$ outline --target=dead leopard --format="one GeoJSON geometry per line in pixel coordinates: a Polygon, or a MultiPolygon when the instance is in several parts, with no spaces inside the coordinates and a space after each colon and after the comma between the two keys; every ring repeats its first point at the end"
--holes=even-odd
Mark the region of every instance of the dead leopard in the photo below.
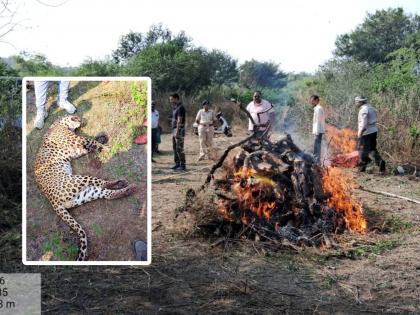
{"type": "Polygon", "coordinates": [[[77,135],[74,131],[81,126],[81,118],[72,114],[71,116],[65,116],[54,122],[46,133],[43,138],[43,142],[37,154],[34,169],[36,181],[41,191],[49,200],[55,211],[77,234],[80,240],[80,244],[77,259],[79,261],[87,260],[87,237],[85,231],[78,222],[69,214],[68,209],[78,206],[90,201],[101,198],[112,199],[128,196],[134,193],[136,189],[134,185],[129,185],[125,180],[108,181],[90,176],[72,175],[71,160],[75,159],[96,150],[100,150],[106,147],[104,145],[108,140],[107,136],[99,135],[95,139],[90,139],[77,135]]]}

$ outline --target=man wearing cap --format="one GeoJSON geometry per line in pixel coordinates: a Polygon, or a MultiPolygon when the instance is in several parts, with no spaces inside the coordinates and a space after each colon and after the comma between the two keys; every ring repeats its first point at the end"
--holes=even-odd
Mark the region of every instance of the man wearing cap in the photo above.
{"type": "Polygon", "coordinates": [[[172,113],[172,134],[174,157],[175,164],[172,168],[173,170],[180,171],[186,171],[186,164],[184,148],[185,128],[186,112],[185,108],[181,102],[180,98],[178,93],[174,93],[170,95],[169,100],[173,110],[172,113]]]}
{"type": "Polygon", "coordinates": [[[313,133],[315,137],[314,146],[314,155],[316,163],[319,164],[321,156],[321,151],[322,137],[325,132],[325,120],[324,111],[323,107],[319,104],[320,102],[318,95],[312,95],[310,98],[311,105],[314,107],[313,124],[313,133]]]}
{"type": "Polygon", "coordinates": [[[254,121],[258,126],[256,130],[254,130],[254,125],[249,118],[249,123],[248,130],[252,132],[255,131],[258,136],[260,136],[265,132],[268,127],[269,123],[273,124],[274,120],[274,113],[272,104],[266,100],[262,99],[262,93],[259,91],[255,91],[253,96],[253,100],[248,104],[247,109],[254,121]]]}
{"type": "Polygon", "coordinates": [[[371,105],[367,103],[367,98],[358,95],[355,99],[356,106],[359,108],[358,119],[358,147],[360,159],[359,167],[359,171],[364,172],[368,163],[369,163],[372,157],[375,161],[375,162],[379,167],[381,173],[385,173],[385,161],[381,157],[377,149],[377,136],[378,130],[376,126],[377,120],[377,113],[375,109],[371,105]]]}
{"type": "Polygon", "coordinates": [[[212,158],[213,135],[214,133],[214,125],[216,122],[216,117],[214,111],[209,109],[210,103],[206,100],[202,102],[202,109],[198,111],[195,122],[198,124],[198,130],[200,146],[200,153],[198,158],[198,162],[204,159],[207,153],[207,158],[212,158]]]}

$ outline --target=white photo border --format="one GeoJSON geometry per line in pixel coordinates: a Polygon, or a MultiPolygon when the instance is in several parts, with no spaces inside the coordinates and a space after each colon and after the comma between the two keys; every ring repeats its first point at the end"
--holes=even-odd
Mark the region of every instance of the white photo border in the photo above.
{"type": "Polygon", "coordinates": [[[74,265],[78,266],[87,265],[150,265],[152,261],[152,248],[151,209],[152,211],[151,184],[151,129],[150,125],[151,121],[151,97],[152,89],[150,77],[67,77],[24,77],[22,80],[22,264],[27,265],[74,265]],[[27,249],[26,245],[27,235],[26,230],[27,228],[26,213],[27,202],[26,197],[27,189],[26,185],[27,175],[27,145],[26,136],[27,132],[26,123],[27,116],[26,109],[27,102],[26,95],[27,92],[26,85],[28,81],[40,81],[38,80],[51,81],[59,81],[63,80],[70,81],[145,81],[147,84],[147,111],[148,109],[147,120],[148,124],[147,129],[147,214],[147,261],[56,261],[37,261],[27,260],[27,249]]]}

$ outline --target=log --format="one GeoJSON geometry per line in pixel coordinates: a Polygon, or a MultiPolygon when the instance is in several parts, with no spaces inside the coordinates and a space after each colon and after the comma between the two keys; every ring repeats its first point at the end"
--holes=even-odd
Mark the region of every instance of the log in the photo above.
{"type": "Polygon", "coordinates": [[[365,191],[377,194],[388,196],[401,199],[410,202],[418,204],[420,204],[420,201],[419,201],[415,199],[409,198],[394,194],[386,192],[381,191],[377,191],[364,188],[365,187],[360,186],[359,189],[365,191]]]}
{"type": "Polygon", "coordinates": [[[210,182],[215,171],[222,166],[224,161],[231,150],[254,138],[254,134],[252,134],[252,135],[241,141],[228,147],[220,158],[212,167],[206,178],[205,183],[201,186],[200,190],[204,190],[205,188],[210,182]]]}

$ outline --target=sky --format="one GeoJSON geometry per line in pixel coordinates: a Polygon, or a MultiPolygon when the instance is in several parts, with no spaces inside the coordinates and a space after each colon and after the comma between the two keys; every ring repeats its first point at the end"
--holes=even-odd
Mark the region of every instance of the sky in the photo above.
{"type": "MultiPolygon", "coordinates": [[[[103,59],[110,55],[118,46],[119,39],[130,31],[139,32],[146,32],[152,24],[161,23],[175,33],[182,30],[191,37],[195,46],[225,51],[241,63],[247,60],[272,61],[280,64],[281,69],[288,72],[315,72],[318,67],[333,56],[334,44],[338,35],[352,31],[365,19],[367,13],[373,13],[379,9],[403,7],[406,13],[420,14],[420,1],[416,0],[354,0],[350,1],[316,0],[294,0],[286,1],[262,0],[256,1],[214,0],[210,1],[162,0],[145,1],[125,0],[114,1],[96,0],[12,0],[16,13],[13,20],[20,23],[12,32],[0,38],[0,57],[6,57],[24,51],[43,54],[54,64],[62,66],[77,66],[87,59],[103,59]]],[[[0,14],[0,35],[6,21],[0,14]]]]}

